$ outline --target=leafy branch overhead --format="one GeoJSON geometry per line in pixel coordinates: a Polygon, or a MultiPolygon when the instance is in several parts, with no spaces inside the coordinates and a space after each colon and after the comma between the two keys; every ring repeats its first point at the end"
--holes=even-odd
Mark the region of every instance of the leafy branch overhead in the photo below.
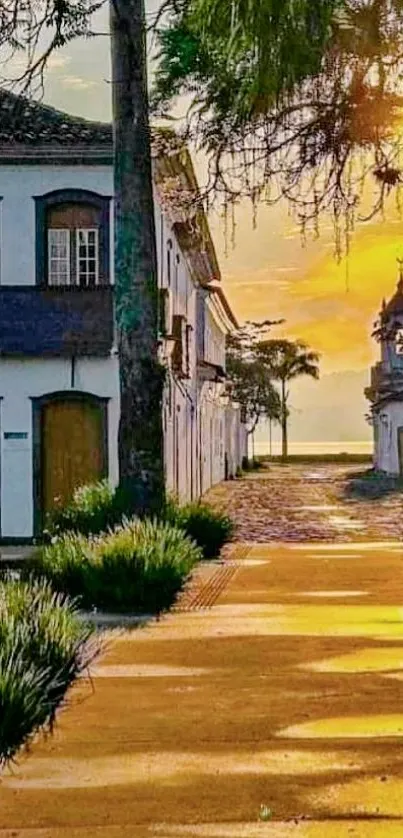
{"type": "Polygon", "coordinates": [[[210,166],[206,190],[230,206],[246,195],[257,205],[260,199],[271,203],[283,196],[292,204],[303,230],[308,227],[316,231],[320,213],[331,212],[335,224],[337,253],[341,253],[348,244],[368,175],[371,179],[372,202],[365,216],[380,210],[391,188],[399,189],[402,178],[401,152],[402,104],[400,81],[403,69],[403,1],[399,0],[302,0],[296,3],[291,0],[185,0],[165,3],[166,16],[159,23],[160,64],[157,73],[154,103],[158,113],[168,113],[179,94],[191,97],[185,132],[208,155],[210,166]]]}
{"type": "MultiPolygon", "coordinates": [[[[399,202],[403,175],[402,144],[403,0],[220,0],[162,0],[153,24],[159,47],[153,103],[155,114],[172,118],[174,101],[190,102],[182,136],[207,155],[208,174],[202,196],[208,201],[215,199],[233,216],[235,204],[247,195],[256,210],[260,202],[274,203],[283,197],[291,204],[302,231],[318,232],[320,215],[331,213],[335,227],[337,255],[347,249],[356,219],[370,217],[383,208],[386,197],[393,189],[399,202]]],[[[104,0],[4,0],[1,6],[0,46],[3,52],[2,75],[28,89],[42,84],[44,71],[51,54],[76,37],[93,35],[92,16],[104,0]]],[[[181,194],[182,203],[190,204],[191,197],[181,194]]],[[[111,0],[110,9],[116,9],[118,0],[111,0]]]]}
{"type": "Polygon", "coordinates": [[[2,53],[2,74],[0,78],[1,83],[9,82],[21,86],[24,90],[39,89],[42,93],[44,74],[49,60],[54,53],[76,38],[90,36],[93,14],[104,4],[102,0],[2,0],[0,7],[0,49],[2,53]]]}

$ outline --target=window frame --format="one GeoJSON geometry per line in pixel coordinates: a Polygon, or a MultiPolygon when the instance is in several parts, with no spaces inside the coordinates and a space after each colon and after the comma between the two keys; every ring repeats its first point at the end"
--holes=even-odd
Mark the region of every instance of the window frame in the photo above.
{"type": "Polygon", "coordinates": [[[56,287],[58,288],[72,285],[71,267],[71,230],[68,228],[58,228],[48,227],[46,231],[48,244],[47,251],[47,284],[51,287],[56,287]],[[51,252],[50,233],[63,233],[67,234],[66,251],[67,249],[66,264],[66,282],[63,283],[51,281],[51,264],[53,260],[59,262],[63,260],[51,256],[51,252]]]}
{"type": "MultiPolygon", "coordinates": [[[[100,243],[99,228],[95,227],[89,228],[74,228],[75,244],[75,259],[76,281],[76,286],[88,288],[99,286],[100,249],[100,243]],[[88,278],[82,283],[80,275],[80,262],[81,260],[79,251],[80,249],[80,244],[79,237],[80,233],[86,233],[84,234],[95,233],[95,278],[93,284],[89,282],[88,278]]],[[[87,262],[90,261],[88,255],[86,258],[87,262]]],[[[87,247],[89,246],[87,242],[87,247]]]]}
{"type": "MultiPolygon", "coordinates": [[[[83,189],[65,188],[46,193],[42,195],[33,196],[35,208],[35,229],[36,233],[35,244],[35,284],[42,288],[55,287],[49,284],[48,230],[46,220],[48,210],[60,204],[88,204],[100,210],[100,220],[98,244],[98,283],[97,287],[111,285],[112,268],[111,259],[111,206],[112,196],[104,195],[88,190],[83,189]]],[[[70,283],[67,288],[79,288],[79,283],[70,283]]],[[[60,288],[64,286],[56,286],[60,288]]]]}

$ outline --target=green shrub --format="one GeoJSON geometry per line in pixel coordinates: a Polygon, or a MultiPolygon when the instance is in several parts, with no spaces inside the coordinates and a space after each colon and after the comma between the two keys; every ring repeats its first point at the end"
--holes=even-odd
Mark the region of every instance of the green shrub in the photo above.
{"type": "MultiPolygon", "coordinates": [[[[72,537],[71,532],[85,536],[97,536],[119,525],[133,513],[131,498],[118,490],[114,490],[106,480],[77,489],[70,504],[63,508],[56,509],[50,516],[45,534],[49,540],[64,533],[70,533],[62,552],[64,586],[60,590],[66,590],[76,595],[82,593],[82,566],[86,564],[87,542],[72,537]],[[79,569],[75,556],[78,551],[83,553],[83,560],[79,562],[79,569]],[[78,573],[80,579],[76,585],[74,580],[78,573]]],[[[176,500],[169,499],[160,518],[183,531],[202,549],[204,557],[208,559],[218,556],[221,548],[232,536],[234,528],[233,523],[228,516],[199,501],[181,506],[176,500]]],[[[59,560],[55,558],[56,564],[59,560]]]]}
{"type": "Polygon", "coordinates": [[[149,521],[131,520],[102,536],[87,538],[80,534],[68,533],[53,539],[52,543],[39,549],[27,565],[28,572],[47,578],[57,591],[63,591],[78,598],[82,607],[121,612],[155,613],[168,608],[173,602],[185,579],[201,556],[200,550],[178,529],[168,524],[149,521]]]}
{"type": "Polygon", "coordinates": [[[205,503],[197,502],[186,504],[182,506],[174,500],[170,499],[166,504],[165,517],[168,522],[184,531],[188,537],[200,547],[206,560],[217,557],[223,545],[230,540],[234,530],[234,525],[230,517],[205,503]]]}
{"type": "Polygon", "coordinates": [[[106,479],[95,483],[82,486],[76,489],[70,503],[63,507],[58,507],[51,512],[46,523],[45,535],[53,536],[68,531],[80,532],[86,535],[94,535],[106,531],[121,521],[122,515],[127,511],[121,508],[122,502],[118,501],[115,491],[106,479]]]}
{"type": "Polygon", "coordinates": [[[64,699],[67,689],[82,670],[86,668],[96,653],[96,645],[89,640],[92,630],[81,622],[73,604],[64,596],[55,593],[47,583],[40,582],[12,581],[6,579],[0,583],[0,766],[13,759],[21,747],[28,744],[33,734],[40,729],[52,727],[56,711],[64,699]]]}

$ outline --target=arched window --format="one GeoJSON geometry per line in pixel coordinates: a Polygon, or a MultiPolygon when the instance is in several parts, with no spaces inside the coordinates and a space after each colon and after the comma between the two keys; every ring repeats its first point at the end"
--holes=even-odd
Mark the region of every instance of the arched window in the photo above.
{"type": "Polygon", "coordinates": [[[37,284],[53,286],[74,286],[87,288],[109,283],[110,265],[110,241],[109,210],[110,198],[84,190],[73,190],[67,189],[54,192],[36,198],[36,229],[37,241],[36,246],[37,284]]]}

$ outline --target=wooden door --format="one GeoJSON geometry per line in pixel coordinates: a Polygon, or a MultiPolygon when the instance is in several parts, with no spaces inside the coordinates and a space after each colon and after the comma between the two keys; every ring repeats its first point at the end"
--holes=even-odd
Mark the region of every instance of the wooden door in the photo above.
{"type": "Polygon", "coordinates": [[[75,489],[81,485],[98,480],[105,475],[106,454],[105,449],[105,418],[103,406],[87,401],[65,399],[47,403],[42,407],[42,505],[44,514],[48,512],[56,505],[63,504],[70,500],[75,489]]]}

